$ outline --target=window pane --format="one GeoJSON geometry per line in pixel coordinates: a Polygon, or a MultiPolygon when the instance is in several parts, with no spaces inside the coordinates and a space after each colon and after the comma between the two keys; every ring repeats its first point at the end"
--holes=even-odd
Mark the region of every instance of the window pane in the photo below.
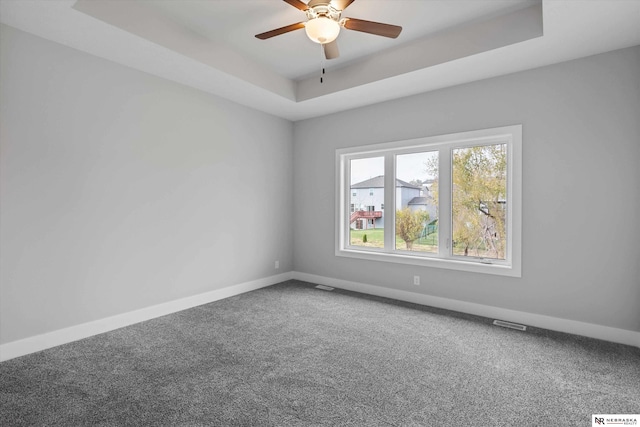
{"type": "Polygon", "coordinates": [[[498,259],[505,259],[507,235],[506,237],[507,153],[506,144],[498,144],[455,149],[452,150],[452,222],[453,254],[457,255],[498,259]]]}
{"type": "Polygon", "coordinates": [[[434,185],[437,176],[438,156],[438,151],[429,151],[400,155],[396,155],[396,198],[395,249],[401,250],[436,253],[438,252],[437,201],[437,184],[434,185]]]}
{"type": "Polygon", "coordinates": [[[350,161],[350,192],[351,196],[350,201],[351,209],[350,216],[349,239],[350,245],[380,248],[384,248],[384,220],[383,215],[384,193],[384,157],[374,157],[376,158],[356,159],[350,161]]]}

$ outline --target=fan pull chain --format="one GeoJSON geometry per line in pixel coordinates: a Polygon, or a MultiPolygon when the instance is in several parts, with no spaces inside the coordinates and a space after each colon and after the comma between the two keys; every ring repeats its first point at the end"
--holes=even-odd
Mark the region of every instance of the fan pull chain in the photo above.
{"type": "Polygon", "coordinates": [[[322,85],[324,77],[325,73],[325,60],[324,47],[321,43],[320,45],[321,59],[321,64],[320,62],[321,68],[320,82],[322,85]]]}

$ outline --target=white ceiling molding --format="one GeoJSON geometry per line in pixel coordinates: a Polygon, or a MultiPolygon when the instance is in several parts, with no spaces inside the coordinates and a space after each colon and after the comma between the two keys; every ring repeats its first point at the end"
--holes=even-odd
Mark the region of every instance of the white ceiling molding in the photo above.
{"type": "Polygon", "coordinates": [[[493,77],[640,44],[640,0],[620,0],[463,0],[452,2],[397,0],[392,1],[356,0],[344,15],[403,26],[403,34],[395,40],[344,30],[339,36],[341,58],[327,62],[327,74],[322,85],[311,73],[320,66],[320,50],[301,32],[293,32],[265,41],[254,39],[253,34],[304,20],[304,13],[279,0],[153,1],[83,0],[2,0],[0,4],[0,22],[53,41],[154,75],[181,83],[290,120],[300,120],[481,79],[493,77]],[[545,31],[541,36],[541,20],[545,31]]]}
{"type": "Polygon", "coordinates": [[[194,31],[178,24],[152,7],[148,3],[132,1],[117,1],[77,0],[72,8],[147,40],[221,71],[289,99],[295,100],[294,86],[292,81],[281,76],[246,57],[237,53],[222,43],[210,40],[194,31]]]}
{"type": "Polygon", "coordinates": [[[357,86],[399,76],[399,75],[428,68],[440,64],[543,36],[542,4],[535,4],[532,6],[482,21],[456,27],[396,48],[377,53],[346,67],[331,72],[322,85],[316,76],[297,83],[296,100],[302,101],[331,93],[350,89],[357,86]]]}

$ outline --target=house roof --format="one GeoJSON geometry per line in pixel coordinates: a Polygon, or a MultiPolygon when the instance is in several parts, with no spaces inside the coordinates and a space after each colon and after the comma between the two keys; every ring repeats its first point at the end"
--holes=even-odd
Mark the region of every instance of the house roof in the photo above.
{"type": "MultiPolygon", "coordinates": [[[[351,189],[368,188],[384,188],[384,177],[385,176],[381,175],[376,177],[351,185],[351,189]]],[[[403,187],[415,189],[421,190],[421,186],[416,186],[400,179],[396,179],[396,187],[403,187]]]]}
{"type": "Polygon", "coordinates": [[[408,205],[427,205],[427,197],[419,196],[421,197],[415,197],[408,202],[408,205]]]}

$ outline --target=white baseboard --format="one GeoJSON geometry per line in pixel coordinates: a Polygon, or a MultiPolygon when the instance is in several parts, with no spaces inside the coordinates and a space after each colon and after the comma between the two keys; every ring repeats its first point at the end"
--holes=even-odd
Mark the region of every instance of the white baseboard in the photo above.
{"type": "Polygon", "coordinates": [[[294,279],[382,297],[455,311],[532,326],[545,329],[568,333],[623,344],[640,347],[640,332],[615,328],[571,320],[524,312],[445,298],[432,296],[356,282],[298,272],[293,272],[294,279]]]}
{"type": "Polygon", "coordinates": [[[141,309],[19,340],[0,345],[0,362],[78,340],[162,316],[276,284],[287,280],[294,279],[413,303],[477,315],[493,319],[497,319],[624,344],[640,347],[640,332],[631,331],[593,324],[512,310],[421,294],[299,272],[289,272],[251,281],[141,309]]]}
{"type": "Polygon", "coordinates": [[[192,296],[97,320],[85,323],[0,345],[0,362],[71,342],[169,314],[223,299],[292,279],[292,272],[285,273],[238,284],[192,296]]]}

